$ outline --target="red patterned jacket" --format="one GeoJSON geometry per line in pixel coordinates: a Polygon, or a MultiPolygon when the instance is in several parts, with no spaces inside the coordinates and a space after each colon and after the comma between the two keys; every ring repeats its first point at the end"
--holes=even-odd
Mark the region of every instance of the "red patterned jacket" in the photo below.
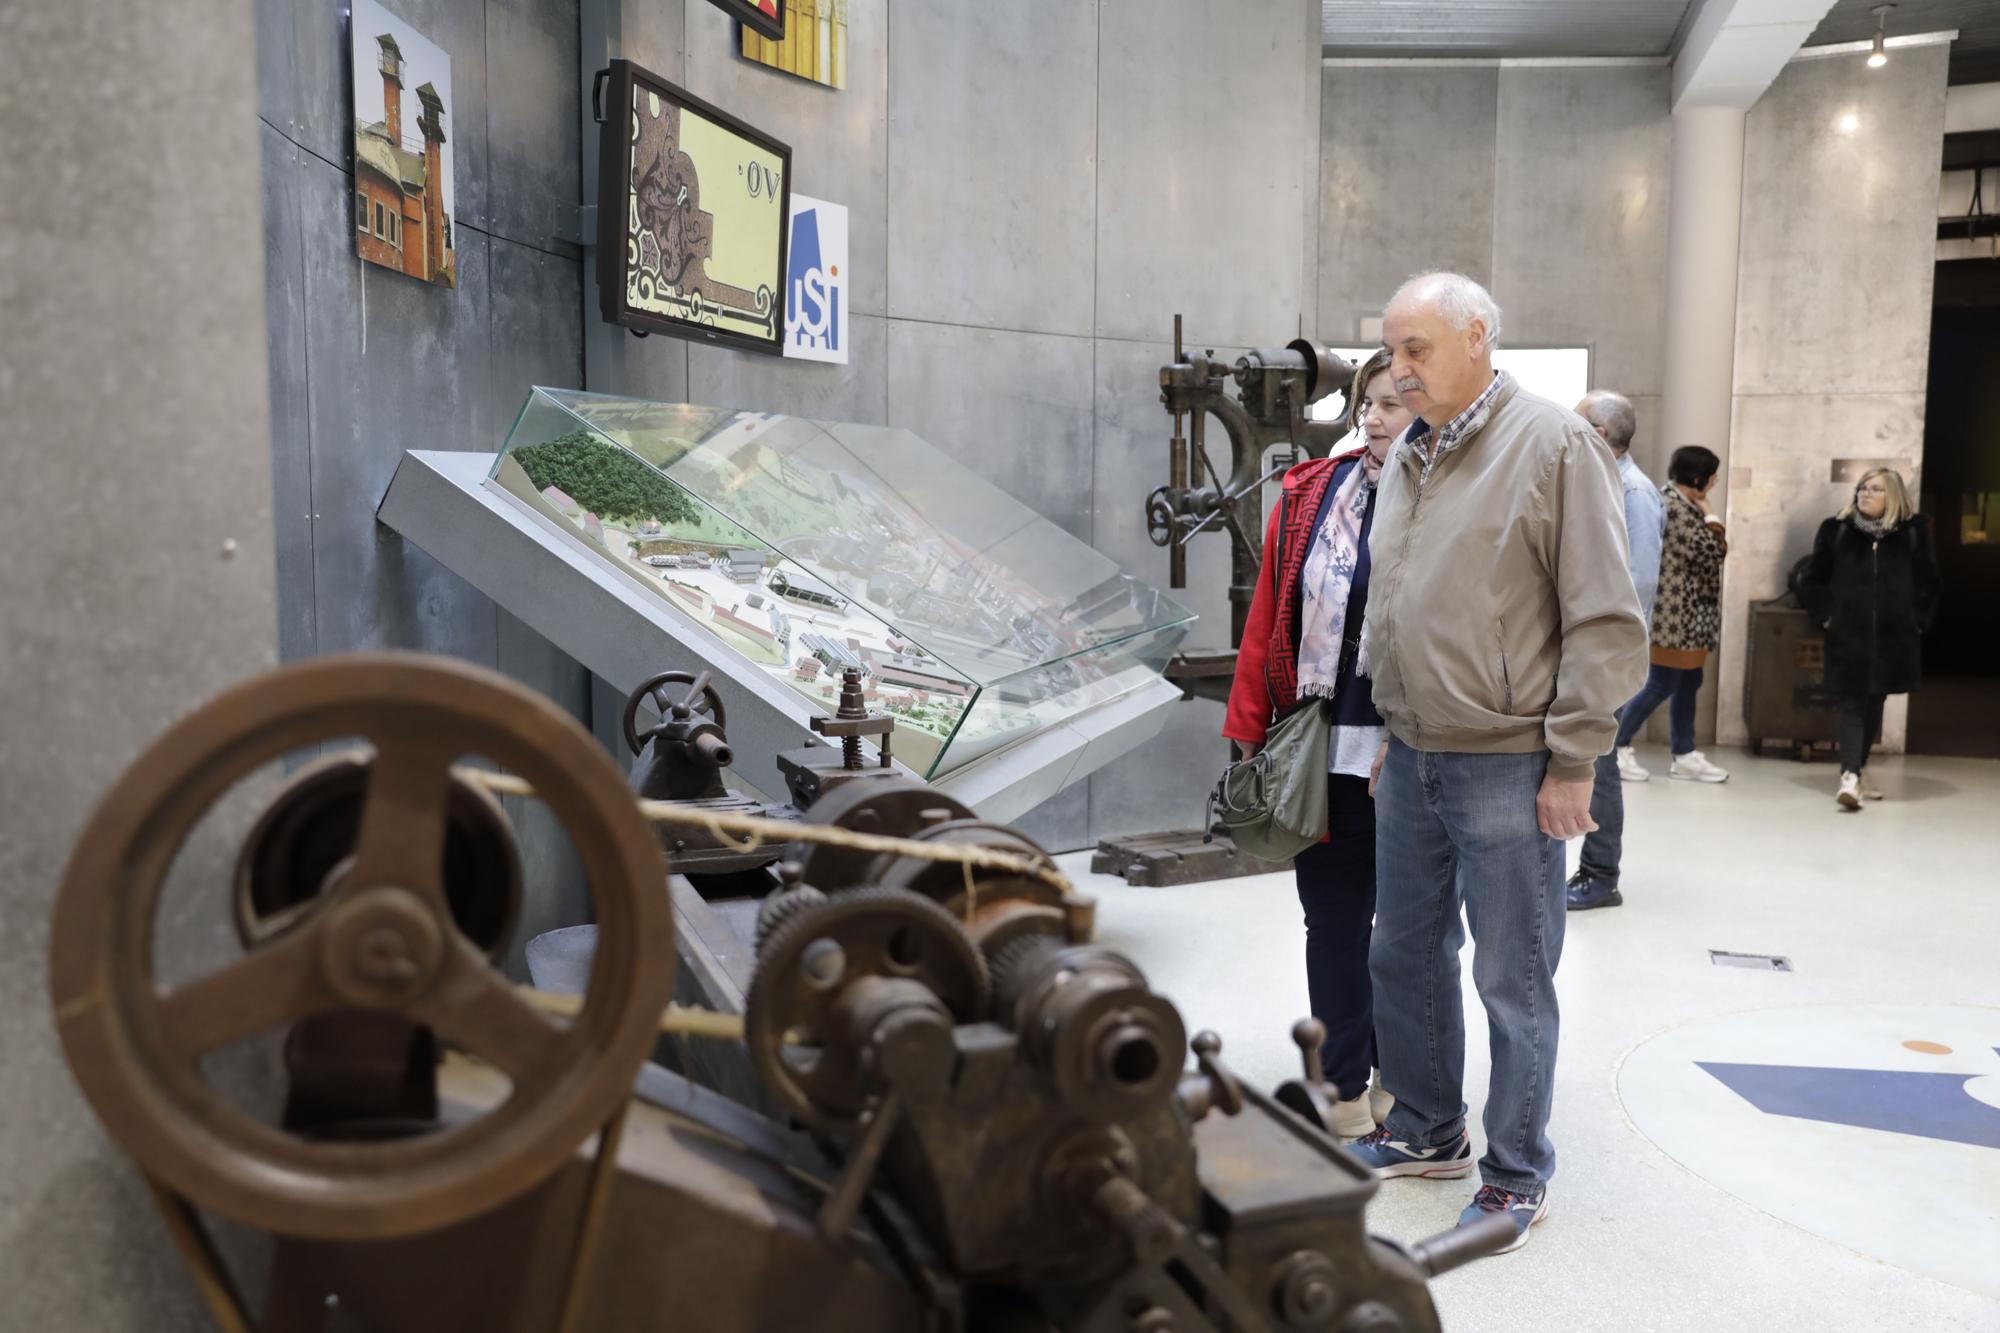
{"type": "Polygon", "coordinates": [[[1364,448],[1341,455],[1302,462],[1285,472],[1278,503],[1267,522],[1262,561],[1239,652],[1222,732],[1227,739],[1261,744],[1271,724],[1296,704],[1301,571],[1310,547],[1314,523],[1338,464],[1362,456],[1364,448]],[[1275,581],[1272,564],[1275,557],[1279,562],[1275,581]]]}

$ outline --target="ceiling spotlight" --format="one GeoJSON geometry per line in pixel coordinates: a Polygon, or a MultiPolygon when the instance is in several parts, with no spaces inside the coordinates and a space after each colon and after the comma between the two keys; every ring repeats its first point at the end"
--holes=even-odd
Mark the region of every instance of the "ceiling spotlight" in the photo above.
{"type": "Polygon", "coordinates": [[[1866,61],[1867,66],[1871,68],[1880,68],[1887,64],[1888,59],[1885,48],[1885,34],[1884,30],[1887,16],[1896,7],[1892,5],[1878,5],[1872,11],[1877,20],[1877,30],[1873,39],[1872,50],[1866,61]]]}

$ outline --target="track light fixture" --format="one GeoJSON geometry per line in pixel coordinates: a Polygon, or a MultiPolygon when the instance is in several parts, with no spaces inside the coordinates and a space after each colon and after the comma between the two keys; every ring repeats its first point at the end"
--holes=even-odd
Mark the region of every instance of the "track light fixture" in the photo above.
{"type": "Polygon", "coordinates": [[[1877,30],[1874,36],[1871,54],[1867,58],[1866,63],[1869,68],[1880,68],[1888,62],[1885,46],[1885,28],[1886,18],[1896,6],[1889,4],[1875,6],[1872,11],[1877,20],[1877,30]]]}

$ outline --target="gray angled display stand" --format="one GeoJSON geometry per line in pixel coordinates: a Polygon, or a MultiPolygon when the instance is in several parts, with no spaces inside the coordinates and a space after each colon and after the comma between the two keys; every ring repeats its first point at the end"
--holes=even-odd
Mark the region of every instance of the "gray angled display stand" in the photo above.
{"type": "MultiPolygon", "coordinates": [[[[767,756],[813,742],[809,719],[828,710],[791,683],[786,664],[756,664],[649,584],[635,557],[623,562],[611,554],[595,515],[588,515],[599,544],[594,545],[555,510],[526,501],[497,481],[502,455],[422,451],[406,452],[377,516],[622,693],[664,669],[709,670],[724,684],[732,745],[741,755],[767,756]]],[[[948,791],[989,820],[1010,821],[1158,732],[1181,691],[1151,667],[1170,653],[1188,614],[1120,574],[1147,598],[1143,653],[1105,632],[1105,650],[1087,649],[1092,662],[1111,660],[1115,668],[1092,668],[1116,686],[1046,699],[1019,681],[1046,682],[1051,671],[1073,672],[1074,656],[973,687],[971,696],[1040,709],[1001,737],[955,765],[918,751],[906,766],[903,740],[893,748],[898,765],[948,791]]],[[[1076,542],[1083,553],[1065,563],[1075,571],[1058,579],[1032,571],[1008,587],[1085,579],[1089,595],[1059,585],[1050,592],[1071,624],[1104,599],[1103,557],[1076,542]]],[[[821,585],[855,589],[856,610],[864,595],[855,580],[824,564],[801,567],[779,553],[764,577],[772,584],[781,565],[798,585],[804,572],[821,585]]],[[[951,539],[973,567],[1003,546],[951,539]]],[[[558,425],[528,433],[518,423],[508,448],[530,447],[558,425]]],[[[710,513],[704,533],[739,531],[710,513]]],[[[550,407],[538,389],[522,422],[550,407]]],[[[748,785],[768,789],[774,775],[749,770],[748,785]]],[[[1018,504],[994,491],[984,507],[1018,504]]],[[[1031,531],[1034,549],[1047,549],[1046,534],[1031,531]]],[[[799,451],[800,468],[826,466],[799,451]]],[[[922,628],[890,631],[915,641],[922,628]]],[[[928,447],[908,436],[899,447],[928,447]]],[[[1129,602],[1135,594],[1121,584],[1118,595],[1129,602]]]]}

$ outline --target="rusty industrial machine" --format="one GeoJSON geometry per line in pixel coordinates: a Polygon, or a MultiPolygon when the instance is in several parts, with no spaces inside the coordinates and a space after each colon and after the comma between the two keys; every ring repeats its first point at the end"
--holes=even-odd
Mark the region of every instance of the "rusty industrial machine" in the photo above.
{"type": "MultiPolygon", "coordinates": [[[[1168,481],[1145,497],[1148,538],[1168,551],[1170,588],[1186,588],[1188,544],[1205,532],[1224,532],[1231,542],[1229,645],[1184,649],[1167,665],[1166,676],[1182,687],[1184,698],[1227,699],[1261,563],[1265,485],[1303,459],[1324,457],[1347,433],[1344,423],[1312,420],[1309,409],[1320,400],[1348,390],[1356,368],[1327,347],[1301,337],[1282,347],[1256,348],[1232,360],[1218,358],[1212,349],[1193,354],[1184,347],[1181,316],[1175,315],[1173,360],[1160,368],[1161,402],[1174,421],[1168,449],[1168,481]],[[1228,472],[1219,469],[1207,446],[1207,421],[1212,415],[1221,425],[1229,445],[1228,472]]],[[[1258,873],[1277,868],[1237,850],[1224,835],[1198,828],[1132,836],[1101,842],[1092,869],[1117,874],[1136,884],[1169,885],[1258,873]]]]}
{"type": "Polygon", "coordinates": [[[168,730],[108,792],[79,842],[57,899],[50,966],[55,1022],[90,1106],[146,1176],[219,1328],[277,1333],[396,1333],[414,1329],[1121,1333],[1435,1330],[1427,1279],[1511,1239],[1504,1218],[1408,1248],[1367,1235],[1363,1213],[1377,1182],[1314,1123],[1325,1098],[1305,1033],[1306,1077],[1269,1098],[1230,1074],[1214,1034],[1195,1034],[1130,960],[1093,942],[1094,914],[1040,847],[865,757],[868,716],[837,716],[787,775],[814,796],[786,819],[725,808],[709,777],[730,760],[721,698],[699,677],[648,682],[664,707],[629,778],[554,704],[490,672],[442,659],[386,654],[301,663],[231,689],[168,730]],[[786,855],[755,920],[754,965],[740,1016],[669,1008],[678,954],[666,883],[673,853],[649,822],[742,849],[760,832],[786,855]],[[166,886],[190,833],[231,789],[288,755],[358,739],[363,745],[293,775],[249,829],[230,902],[240,951],[205,975],[170,979],[155,949],[166,886]],[[522,900],[521,859],[494,790],[542,801],[576,847],[598,928],[583,995],[557,998],[513,984],[495,966],[522,900]],[[768,1105],[763,1113],[652,1061],[663,1026],[742,1052],[768,1105]],[[267,1106],[214,1058],[262,1039],[281,1094],[267,1106]],[[269,1247],[249,1266],[224,1259],[251,1232],[269,1247]],[[221,1244],[205,1213],[233,1223],[221,1244]]]}

